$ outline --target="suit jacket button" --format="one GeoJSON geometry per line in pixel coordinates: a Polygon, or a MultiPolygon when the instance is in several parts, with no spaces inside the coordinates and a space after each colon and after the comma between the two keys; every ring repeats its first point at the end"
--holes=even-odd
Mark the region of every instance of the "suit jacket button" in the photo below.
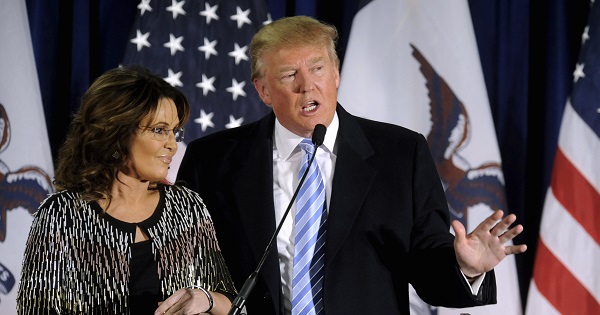
{"type": "Polygon", "coordinates": [[[263,297],[265,300],[271,300],[271,296],[269,292],[266,292],[263,297]]]}

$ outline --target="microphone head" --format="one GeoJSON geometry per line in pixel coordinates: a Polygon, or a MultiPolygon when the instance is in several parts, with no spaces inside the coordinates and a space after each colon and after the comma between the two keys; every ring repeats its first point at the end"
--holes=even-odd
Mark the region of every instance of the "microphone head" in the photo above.
{"type": "Polygon", "coordinates": [[[322,124],[317,124],[314,128],[312,137],[312,141],[314,145],[319,146],[323,143],[326,132],[326,127],[322,124]]]}

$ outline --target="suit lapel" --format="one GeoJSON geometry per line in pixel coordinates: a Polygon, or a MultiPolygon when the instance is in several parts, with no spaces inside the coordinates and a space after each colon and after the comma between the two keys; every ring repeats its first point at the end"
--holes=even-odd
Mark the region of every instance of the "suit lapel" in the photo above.
{"type": "Polygon", "coordinates": [[[337,158],[332,186],[327,236],[326,261],[331,260],[336,254],[342,245],[355,221],[372,183],[376,175],[376,171],[367,163],[366,159],[374,154],[373,150],[355,118],[349,114],[338,104],[337,111],[340,123],[337,139],[337,158]]]}
{"type": "MultiPolygon", "coordinates": [[[[276,228],[273,195],[272,137],[275,116],[271,114],[259,121],[255,128],[251,129],[247,136],[249,141],[241,141],[238,149],[233,152],[231,161],[232,167],[232,177],[233,197],[239,210],[242,224],[241,228],[252,247],[254,266],[258,265],[276,228]]],[[[260,271],[259,276],[264,279],[277,306],[281,293],[279,266],[276,241],[271,246],[269,254],[260,271]]]]}
{"type": "Polygon", "coordinates": [[[247,151],[246,160],[236,172],[232,174],[234,197],[242,219],[242,227],[253,248],[254,257],[257,263],[260,259],[270,238],[271,233],[275,231],[274,222],[275,218],[274,213],[272,179],[272,156],[265,153],[270,149],[269,145],[264,142],[252,148],[252,151],[247,151]]]}

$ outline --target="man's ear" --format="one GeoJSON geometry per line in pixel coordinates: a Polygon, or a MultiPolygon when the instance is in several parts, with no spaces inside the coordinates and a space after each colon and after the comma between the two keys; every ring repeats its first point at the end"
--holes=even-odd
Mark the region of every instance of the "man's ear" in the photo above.
{"type": "Polygon", "coordinates": [[[263,84],[262,80],[258,79],[254,79],[253,84],[259,95],[259,96],[264,103],[269,106],[271,105],[271,99],[269,91],[267,87],[263,84]]]}

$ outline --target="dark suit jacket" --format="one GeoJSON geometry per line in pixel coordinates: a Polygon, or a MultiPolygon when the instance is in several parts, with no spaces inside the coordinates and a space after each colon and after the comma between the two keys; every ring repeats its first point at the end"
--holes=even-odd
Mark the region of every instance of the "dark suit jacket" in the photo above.
{"type": "MultiPolygon", "coordinates": [[[[425,138],[419,134],[402,127],[360,118],[349,114],[338,103],[339,131],[337,137],[337,155],[329,211],[325,259],[324,306],[327,314],[409,314],[408,282],[412,283],[421,298],[433,305],[462,307],[496,303],[496,289],[493,271],[488,273],[478,297],[471,295],[469,287],[460,273],[453,248],[453,236],[449,232],[449,213],[443,189],[425,138]]],[[[257,266],[276,227],[273,199],[272,139],[275,117],[272,112],[260,120],[247,125],[206,136],[189,143],[177,177],[202,196],[213,219],[223,255],[238,290],[257,266]]],[[[274,242],[246,305],[250,315],[282,314],[282,295],[277,248],[274,242]]]]}

